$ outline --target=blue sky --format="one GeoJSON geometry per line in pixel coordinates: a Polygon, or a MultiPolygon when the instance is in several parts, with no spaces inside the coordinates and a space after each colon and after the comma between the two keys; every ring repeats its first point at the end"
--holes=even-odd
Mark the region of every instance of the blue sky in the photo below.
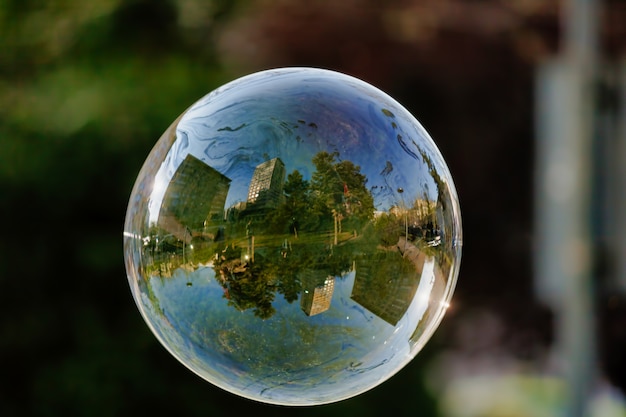
{"type": "Polygon", "coordinates": [[[268,82],[273,79],[270,75],[246,78],[238,81],[232,86],[211,93],[193,105],[184,115],[176,128],[176,138],[164,161],[148,160],[159,166],[150,200],[150,219],[155,221],[165,189],[179,164],[190,153],[232,180],[225,207],[246,200],[248,185],[255,167],[263,161],[279,156],[286,165],[287,174],[296,169],[308,180],[313,173],[312,158],[319,151],[339,152],[339,159],[348,159],[360,167],[374,193],[376,210],[387,210],[394,205],[408,204],[427,193],[432,200],[436,198],[436,186],[421,159],[419,150],[424,150],[435,163],[444,179],[449,175],[441,156],[428,134],[413,116],[387,95],[358,80],[324,72],[307,78],[299,74],[288,74],[276,85],[268,82]],[[401,194],[397,192],[400,187],[405,191],[401,194]]]}

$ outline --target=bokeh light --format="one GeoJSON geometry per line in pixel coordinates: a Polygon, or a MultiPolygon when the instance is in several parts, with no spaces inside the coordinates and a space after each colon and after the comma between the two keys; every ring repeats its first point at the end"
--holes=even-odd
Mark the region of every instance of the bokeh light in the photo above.
{"type": "Polygon", "coordinates": [[[260,72],[233,81],[203,97],[183,113],[160,138],[143,165],[131,194],[124,229],[125,262],[132,294],[145,321],[168,351],[196,374],[229,392],[262,402],[286,405],[312,405],[339,401],[371,389],[395,374],[416,356],[435,331],[449,305],[458,275],[462,243],[460,208],[451,175],[438,148],[420,123],[390,96],[360,80],[337,72],[310,68],[286,68],[260,72]]]}

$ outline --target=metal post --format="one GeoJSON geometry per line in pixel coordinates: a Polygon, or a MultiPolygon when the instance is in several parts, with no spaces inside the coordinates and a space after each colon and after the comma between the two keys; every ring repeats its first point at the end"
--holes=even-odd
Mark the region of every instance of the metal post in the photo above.
{"type": "Polygon", "coordinates": [[[595,376],[595,335],[591,263],[592,255],[591,213],[592,207],[592,144],[594,132],[595,92],[598,55],[598,6],[595,0],[569,0],[565,2],[564,15],[565,58],[572,71],[572,99],[569,116],[569,124],[572,128],[571,134],[575,145],[577,163],[572,169],[579,170],[577,175],[580,187],[574,187],[576,191],[572,194],[572,235],[570,241],[564,242],[569,260],[566,265],[573,265],[564,284],[565,299],[560,320],[560,343],[567,365],[568,401],[565,408],[565,416],[582,416],[588,413],[588,402],[595,376]]]}
{"type": "Polygon", "coordinates": [[[591,224],[592,204],[592,162],[593,115],[595,106],[594,87],[597,57],[597,3],[592,0],[566,0],[563,4],[564,43],[562,56],[552,62],[544,64],[538,71],[537,110],[537,148],[536,219],[535,230],[537,238],[536,269],[536,285],[540,299],[553,307],[556,316],[557,338],[556,354],[562,361],[567,390],[563,415],[569,417],[581,417],[587,414],[589,396],[595,375],[593,296],[591,269],[593,248],[591,224]]]}

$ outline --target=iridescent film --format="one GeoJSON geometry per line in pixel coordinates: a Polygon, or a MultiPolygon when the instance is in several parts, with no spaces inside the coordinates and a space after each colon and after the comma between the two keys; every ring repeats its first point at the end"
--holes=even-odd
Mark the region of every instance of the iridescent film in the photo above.
{"type": "Polygon", "coordinates": [[[337,72],[308,68],[287,68],[260,72],[238,79],[206,95],[190,107],[165,131],[144,163],[131,194],[124,229],[125,262],[132,294],[146,323],[169,352],[192,371],[222,389],[253,400],[281,405],[314,405],[342,400],[371,389],[396,373],[418,353],[437,328],[449,304],[459,270],[462,236],[458,199],[448,167],[432,139],[418,121],[394,99],[367,83],[337,72]]]}

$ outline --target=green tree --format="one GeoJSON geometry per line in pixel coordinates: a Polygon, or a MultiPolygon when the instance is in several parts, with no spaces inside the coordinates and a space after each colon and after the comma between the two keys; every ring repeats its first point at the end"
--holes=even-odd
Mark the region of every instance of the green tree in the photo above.
{"type": "Polygon", "coordinates": [[[366,187],[367,179],[365,175],[361,173],[360,167],[349,160],[337,161],[339,153],[320,152],[313,157],[313,162],[316,168],[311,181],[311,188],[314,200],[313,205],[328,221],[334,215],[347,219],[351,226],[360,227],[366,221],[373,217],[374,209],[373,198],[366,187]]]}
{"type": "Polygon", "coordinates": [[[242,311],[252,308],[255,316],[265,320],[270,317],[276,312],[272,304],[275,296],[276,288],[274,284],[274,269],[271,264],[266,263],[260,256],[258,259],[254,262],[243,264],[237,259],[220,265],[220,273],[226,278],[225,286],[228,290],[227,296],[229,305],[233,306],[242,311]]]}
{"type": "Polygon", "coordinates": [[[293,234],[297,238],[300,230],[311,230],[317,223],[318,216],[316,214],[311,205],[310,182],[304,179],[302,175],[298,170],[295,170],[288,175],[283,190],[286,198],[283,204],[277,208],[270,220],[272,229],[277,232],[284,232],[287,226],[290,234],[293,234]]]}
{"type": "Polygon", "coordinates": [[[374,201],[372,196],[366,186],[367,182],[367,178],[360,171],[360,167],[354,164],[350,161],[345,160],[336,164],[335,168],[339,175],[344,181],[344,209],[347,215],[361,225],[372,218],[374,213],[374,201]]]}

